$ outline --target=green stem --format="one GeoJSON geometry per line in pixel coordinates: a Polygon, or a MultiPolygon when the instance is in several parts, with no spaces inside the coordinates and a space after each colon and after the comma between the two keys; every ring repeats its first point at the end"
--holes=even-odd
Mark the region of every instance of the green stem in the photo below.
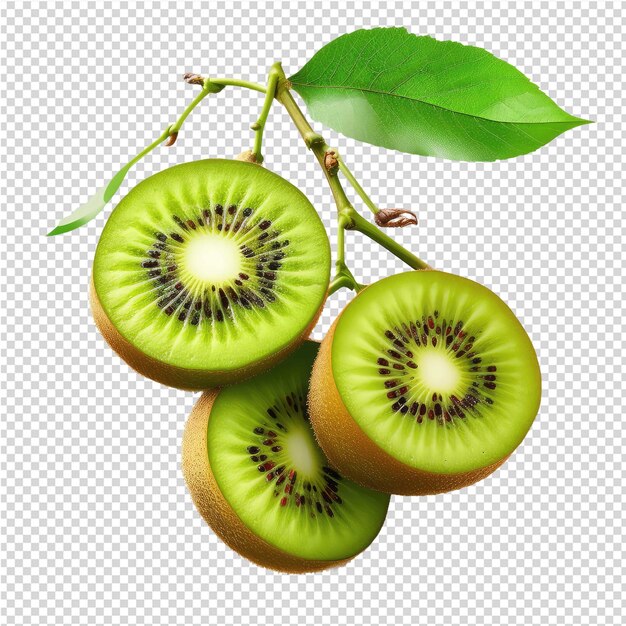
{"type": "Polygon", "coordinates": [[[314,131],[306,119],[289,91],[289,84],[280,63],[275,63],[272,68],[280,79],[276,91],[276,98],[285,108],[309,149],[314,153],[326,177],[335,201],[338,211],[352,207],[336,175],[326,167],[326,153],[331,150],[322,137],[314,131]]]}
{"type": "Polygon", "coordinates": [[[139,153],[118,171],[111,180],[105,189],[103,196],[104,203],[109,202],[123,181],[129,170],[140,160],[159,145],[168,139],[172,134],[172,126],[168,126],[158,138],[139,153]]]}
{"type": "Polygon", "coordinates": [[[170,128],[170,136],[175,134],[179,131],[187,117],[202,100],[210,93],[217,93],[223,89],[223,86],[213,85],[210,81],[206,81],[202,89],[199,93],[186,108],[175,123],[170,128]]]}
{"type": "Polygon", "coordinates": [[[343,160],[338,153],[335,153],[340,170],[353,187],[361,199],[372,212],[375,215],[381,210],[376,206],[356,179],[343,160]]]}
{"type": "Polygon", "coordinates": [[[345,263],[345,231],[348,221],[343,214],[347,211],[355,212],[340,182],[332,168],[328,167],[326,161],[327,152],[334,153],[319,134],[315,133],[290,93],[287,79],[280,63],[275,63],[271,68],[279,79],[276,91],[276,99],[284,106],[308,147],[315,155],[324,173],[334,198],[338,214],[338,228],[336,273],[329,287],[328,294],[329,296],[342,287],[347,287],[357,292],[364,287],[358,283],[345,263]]]}
{"type": "Polygon", "coordinates": [[[255,133],[255,140],[253,149],[253,153],[256,163],[263,163],[262,147],[263,135],[268,116],[272,106],[274,99],[279,77],[273,69],[269,74],[265,100],[261,112],[257,121],[251,126],[255,133]]]}
{"type": "Polygon", "coordinates": [[[380,245],[388,250],[398,258],[406,263],[414,269],[428,269],[429,265],[403,247],[396,241],[391,238],[374,225],[365,219],[354,210],[348,214],[350,223],[347,228],[360,232],[376,242],[380,245]]]}
{"type": "MultiPolygon", "coordinates": [[[[357,213],[348,199],[336,173],[326,166],[326,156],[327,152],[337,153],[330,149],[321,136],[314,131],[291,95],[289,90],[290,86],[280,63],[275,63],[272,67],[280,78],[276,91],[276,99],[284,106],[304,140],[308,148],[312,150],[321,166],[332,192],[340,217],[340,231],[347,228],[357,230],[378,243],[414,269],[425,269],[429,267],[426,263],[407,250],[357,213]],[[344,218],[343,226],[341,218],[344,218]]],[[[343,243],[338,251],[338,262],[342,264],[338,269],[338,276],[331,282],[330,294],[350,279],[346,277],[345,271],[349,272],[343,260],[343,243]]],[[[367,197],[365,193],[344,164],[344,168],[348,171],[348,180],[367,197]]],[[[343,242],[343,233],[337,241],[343,242]]],[[[340,168],[342,161],[338,159],[340,168]]]]}
{"type": "Polygon", "coordinates": [[[330,284],[327,293],[328,298],[341,288],[348,288],[358,293],[365,288],[365,285],[359,284],[351,273],[349,269],[345,268],[345,272],[337,273],[330,284]]]}
{"type": "Polygon", "coordinates": [[[345,266],[345,231],[347,223],[344,217],[340,216],[338,220],[337,247],[337,256],[336,265],[338,270],[340,269],[339,266],[345,266]]]}
{"type": "Polygon", "coordinates": [[[255,91],[266,93],[267,89],[264,85],[248,81],[238,79],[226,78],[211,78],[209,82],[223,87],[228,86],[233,86],[246,88],[255,91]]]}
{"type": "Polygon", "coordinates": [[[358,293],[364,286],[358,283],[354,276],[345,263],[345,231],[348,221],[345,216],[340,214],[338,220],[337,247],[337,259],[335,263],[336,272],[334,277],[330,284],[328,291],[328,297],[341,288],[346,287],[352,289],[358,293]]]}

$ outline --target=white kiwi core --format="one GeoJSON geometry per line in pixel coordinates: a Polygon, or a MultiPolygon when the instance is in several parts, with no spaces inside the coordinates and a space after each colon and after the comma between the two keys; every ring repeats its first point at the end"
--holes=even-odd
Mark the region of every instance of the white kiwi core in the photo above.
{"type": "Polygon", "coordinates": [[[241,254],[236,242],[223,236],[212,234],[200,234],[188,242],[183,253],[183,262],[185,270],[193,277],[199,280],[214,284],[226,282],[236,277],[241,268],[241,254]]]}
{"type": "Polygon", "coordinates": [[[419,361],[418,375],[425,387],[435,392],[442,394],[451,394],[457,392],[461,377],[461,373],[459,368],[452,360],[446,352],[436,349],[425,350],[419,361]]]}
{"type": "Polygon", "coordinates": [[[288,454],[294,467],[305,476],[315,476],[319,473],[322,462],[319,451],[315,449],[315,445],[310,436],[306,431],[298,429],[294,429],[288,435],[286,439],[286,445],[288,454]]]}

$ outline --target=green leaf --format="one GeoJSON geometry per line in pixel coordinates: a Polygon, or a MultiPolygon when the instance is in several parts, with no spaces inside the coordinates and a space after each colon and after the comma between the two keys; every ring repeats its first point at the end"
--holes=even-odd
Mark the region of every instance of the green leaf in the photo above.
{"type": "Polygon", "coordinates": [[[100,189],[83,204],[71,214],[63,219],[53,230],[48,233],[48,236],[54,236],[68,232],[77,228],[91,220],[99,214],[107,203],[105,197],[105,193],[108,187],[108,185],[100,189]]]}
{"type": "Polygon", "coordinates": [[[68,232],[76,229],[95,218],[103,209],[115,194],[121,185],[132,166],[170,136],[169,127],[152,143],[119,170],[106,186],[100,189],[82,205],[72,213],[64,218],[59,223],[53,230],[48,233],[48,236],[54,236],[68,232]]]}
{"type": "Polygon", "coordinates": [[[467,161],[490,161],[509,158],[534,151],[565,131],[588,122],[565,112],[518,70],[483,49],[411,34],[402,28],[377,28],[344,35],[323,47],[289,81],[304,100],[313,118],[347,136],[376,145],[411,153],[467,161]]]}

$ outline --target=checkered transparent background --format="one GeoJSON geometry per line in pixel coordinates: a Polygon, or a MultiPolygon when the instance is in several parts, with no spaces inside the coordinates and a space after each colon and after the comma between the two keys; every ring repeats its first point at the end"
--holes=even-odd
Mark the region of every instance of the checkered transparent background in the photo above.
{"type": "MultiPolygon", "coordinates": [[[[3,3],[0,15],[2,50],[2,175],[3,389],[1,474],[2,488],[2,623],[13,625],[65,624],[238,625],[442,624],[485,625],[621,624],[624,527],[622,397],[623,373],[623,181],[625,132],[622,124],[625,20],[621,3],[523,2],[325,2],[243,5],[239,2],[116,3],[98,2],[3,3]],[[437,267],[481,281],[505,299],[520,317],[538,349],[544,380],[542,409],[527,439],[503,468],[482,483],[459,492],[427,498],[393,498],[387,522],[375,545],[345,568],[313,575],[283,576],[251,565],[223,545],[198,516],[186,491],[179,465],[181,434],[196,395],[169,389],[138,376],[114,355],[96,331],[88,310],[87,288],[91,262],[105,216],[74,233],[48,240],[44,234],[64,215],[104,184],[115,170],[172,122],[196,90],[180,80],[185,70],[260,80],[275,59],[293,74],[324,42],[360,26],[406,25],[411,31],[483,46],[523,70],[566,109],[598,123],[571,131],[534,154],[504,162],[468,164],[405,155],[356,143],[324,130],[380,205],[416,208],[420,226],[394,235],[437,267]]],[[[248,147],[261,96],[229,88],[205,102],[190,118],[174,148],[160,148],[131,171],[122,193],[148,175],[176,163],[208,156],[231,156],[248,147]]],[[[267,131],[266,165],[302,187],[333,231],[331,194],[284,112],[275,106],[267,131]]],[[[358,277],[368,282],[402,269],[402,265],[359,235],[348,235],[348,255],[358,277]]],[[[342,292],[331,299],[314,335],[320,339],[349,296],[342,292]]]]}

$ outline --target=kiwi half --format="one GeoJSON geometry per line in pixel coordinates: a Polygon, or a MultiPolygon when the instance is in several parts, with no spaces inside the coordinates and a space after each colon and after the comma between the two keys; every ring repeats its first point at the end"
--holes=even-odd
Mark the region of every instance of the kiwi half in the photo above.
{"type": "Polygon", "coordinates": [[[408,272],[389,277],[366,288],[344,309],[325,338],[312,373],[309,408],[312,423],[323,450],[341,473],[368,487],[392,493],[415,495],[438,493],[467,486],[495,471],[521,442],[535,418],[540,403],[541,379],[535,351],[524,329],[506,304],[487,288],[465,278],[433,270],[408,272]]]}
{"type": "Polygon", "coordinates": [[[220,390],[205,392],[194,408],[186,425],[183,440],[183,472],[194,502],[204,519],[226,543],[245,557],[262,566],[288,572],[315,571],[342,564],[366,548],[378,534],[388,510],[389,496],[360,486],[344,478],[330,465],[316,442],[306,410],[309,375],[320,344],[306,341],[293,354],[273,369],[251,380],[220,390]]]}
{"type": "Polygon", "coordinates": [[[96,323],[109,344],[138,372],[165,384],[186,389],[203,389],[236,381],[266,369],[285,356],[308,336],[322,309],[329,281],[330,251],[327,235],[315,208],[298,189],[279,176],[259,166],[238,161],[212,159],[177,165],[140,182],[115,208],[105,226],[96,250],[91,285],[91,302],[96,323]]]}

